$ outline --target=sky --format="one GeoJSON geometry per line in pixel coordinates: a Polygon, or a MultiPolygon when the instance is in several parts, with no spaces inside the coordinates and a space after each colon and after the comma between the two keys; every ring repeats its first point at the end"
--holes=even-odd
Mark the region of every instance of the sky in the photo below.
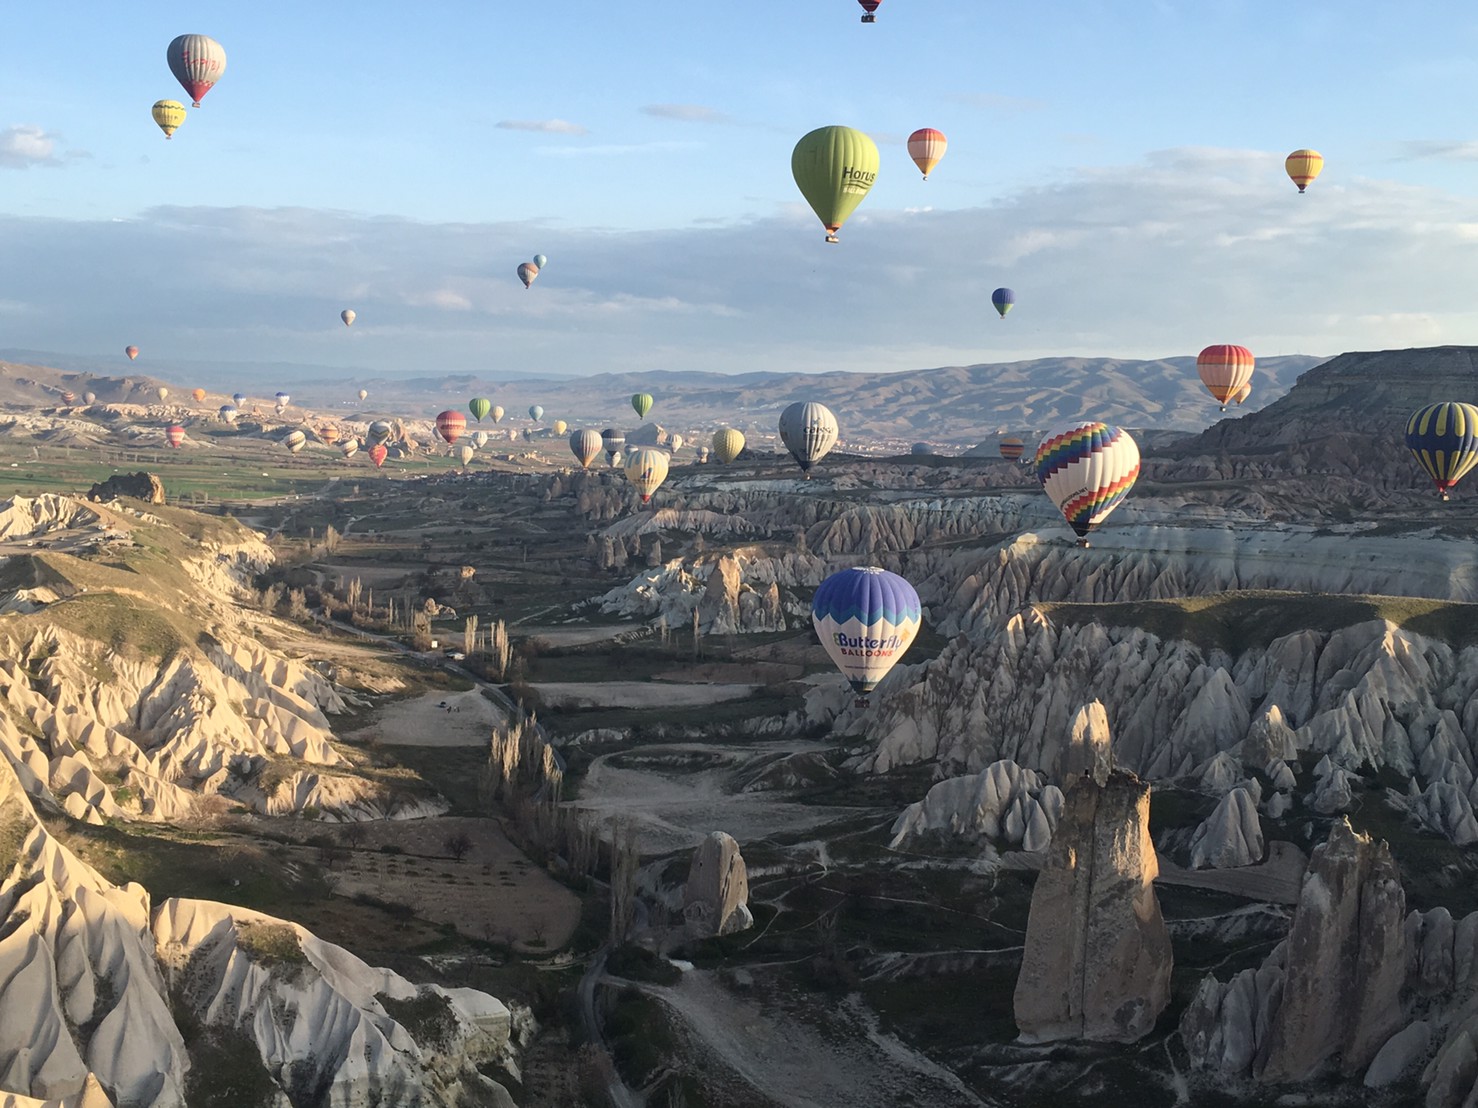
{"type": "Polygon", "coordinates": [[[395,373],[537,374],[643,370],[889,371],[1054,356],[1164,357],[1232,341],[1269,355],[1478,342],[1478,146],[1470,103],[1478,78],[1478,11],[1472,4],[1219,0],[883,0],[876,24],[862,25],[856,0],[418,3],[198,3],[182,10],[87,0],[9,10],[0,108],[0,346],[118,358],[128,342],[159,360],[293,362],[395,373]],[[882,150],[878,182],[832,246],[791,180],[790,151],[802,133],[831,123],[866,130],[882,150]],[[165,66],[165,46],[178,33],[209,33],[229,54],[226,75],[167,143],[148,115],[154,99],[185,97],[165,66]],[[950,150],[927,182],[906,157],[905,136],[924,125],[946,132],[950,150]],[[1324,152],[1325,172],[1302,198],[1283,174],[1283,156],[1304,145],[1324,152]],[[1000,321],[988,301],[998,284],[1016,288],[1018,307],[1000,321]],[[513,271],[537,252],[551,260],[530,291],[513,271]]]}

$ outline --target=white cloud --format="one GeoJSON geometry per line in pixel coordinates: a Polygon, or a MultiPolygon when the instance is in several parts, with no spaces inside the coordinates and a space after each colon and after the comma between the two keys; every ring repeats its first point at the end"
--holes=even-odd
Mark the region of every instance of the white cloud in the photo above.
{"type": "Polygon", "coordinates": [[[1429,159],[1455,161],[1469,161],[1478,160],[1478,141],[1411,140],[1400,144],[1402,155],[1405,159],[1416,160],[1429,159]]]}
{"type": "Polygon", "coordinates": [[[53,166],[61,164],[62,159],[57,154],[58,137],[38,127],[29,125],[15,125],[0,131],[0,167],[25,169],[34,166],[53,166]]]}
{"type": "Polygon", "coordinates": [[[654,141],[654,142],[623,144],[608,144],[585,146],[562,146],[541,148],[538,153],[544,156],[566,158],[612,156],[620,156],[666,150],[700,149],[703,144],[689,141],[654,141]]]}
{"type": "Polygon", "coordinates": [[[556,118],[547,120],[504,120],[494,124],[499,129],[578,136],[588,135],[589,131],[582,125],[556,118]]]}
{"type": "Polygon", "coordinates": [[[736,122],[733,118],[711,107],[689,104],[653,104],[643,106],[640,110],[645,114],[659,118],[684,122],[712,124],[732,124],[736,122]]]}

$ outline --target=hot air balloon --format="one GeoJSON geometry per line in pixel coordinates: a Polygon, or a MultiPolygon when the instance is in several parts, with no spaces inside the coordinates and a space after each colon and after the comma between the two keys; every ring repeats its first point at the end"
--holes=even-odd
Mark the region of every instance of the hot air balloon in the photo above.
{"type": "Polygon", "coordinates": [[[532,264],[539,270],[542,270],[547,264],[548,259],[544,254],[536,254],[532,260],[532,264]]]}
{"type": "Polygon", "coordinates": [[[931,455],[935,453],[934,449],[931,444],[922,441],[913,443],[910,448],[910,454],[914,456],[920,456],[931,455]]]}
{"type": "Polygon", "coordinates": [[[88,391],[84,393],[83,397],[85,404],[90,405],[96,403],[97,397],[95,392],[88,391]]]}
{"type": "Polygon", "coordinates": [[[358,392],[358,398],[361,402],[367,399],[368,393],[367,389],[360,389],[358,392]]]}
{"type": "Polygon", "coordinates": [[[174,448],[179,448],[186,437],[186,432],[183,426],[177,424],[169,426],[166,430],[166,439],[169,445],[174,448]]]}
{"type": "Polygon", "coordinates": [[[681,449],[685,441],[682,435],[674,433],[670,436],[668,445],[671,452],[675,453],[681,449]]]}
{"type": "Polygon", "coordinates": [[[705,464],[709,461],[710,453],[710,448],[706,446],[700,446],[696,452],[697,460],[699,464],[705,464]]]}
{"type": "Polygon", "coordinates": [[[1004,460],[1019,461],[1025,451],[1025,443],[1021,438],[1014,436],[1008,436],[1001,439],[999,443],[999,453],[1004,460]]]}
{"type": "Polygon", "coordinates": [[[575,431],[570,437],[569,442],[570,448],[574,456],[583,468],[588,469],[592,461],[602,452],[603,442],[601,434],[589,429],[575,431]]]}
{"type": "Polygon", "coordinates": [[[459,456],[461,464],[464,468],[468,466],[475,456],[476,450],[470,445],[463,445],[459,451],[459,456]]]}
{"type": "Polygon", "coordinates": [[[872,187],[880,164],[879,153],[873,140],[860,131],[840,126],[828,126],[813,131],[802,137],[794,149],[792,157],[792,172],[799,189],[827,230],[826,242],[838,243],[837,232],[872,187]]]}
{"type": "Polygon", "coordinates": [[[920,170],[924,180],[943,158],[947,147],[947,139],[943,133],[933,128],[922,128],[909,135],[907,146],[909,155],[920,170]]]}
{"type": "Polygon", "coordinates": [[[491,401],[485,398],[478,397],[472,399],[468,405],[469,412],[480,422],[488,414],[491,409],[491,401]]]}
{"type": "Polygon", "coordinates": [[[654,404],[654,399],[650,394],[644,393],[633,394],[631,401],[631,405],[637,413],[640,418],[644,419],[654,404]]]}
{"type": "Polygon", "coordinates": [[[1016,301],[1016,296],[1013,289],[1002,287],[995,289],[990,299],[1003,320],[1016,301]]]}
{"type": "Polygon", "coordinates": [[[183,123],[186,117],[186,109],[180,102],[169,99],[162,99],[154,103],[151,110],[152,118],[164,133],[166,139],[170,139],[175,130],[183,123]]]}
{"type": "Polygon", "coordinates": [[[666,452],[650,447],[644,447],[633,450],[627,455],[624,466],[625,475],[637,490],[643,504],[649,503],[652,495],[665,479],[669,469],[669,457],[666,452]]]}
{"type": "Polygon", "coordinates": [[[602,444],[607,456],[608,462],[613,465],[616,457],[621,451],[625,444],[624,434],[613,428],[607,428],[601,432],[602,444]]]}
{"type": "Polygon", "coordinates": [[[1243,404],[1250,395],[1250,383],[1243,385],[1232,395],[1231,400],[1239,406],[1243,404]]]}
{"type": "Polygon", "coordinates": [[[1310,149],[1299,149],[1288,155],[1285,161],[1285,168],[1289,177],[1297,186],[1300,194],[1304,193],[1307,186],[1313,182],[1321,173],[1324,159],[1318,152],[1310,149]]]}
{"type": "Polygon", "coordinates": [[[357,438],[351,437],[341,444],[340,448],[343,455],[346,459],[352,458],[358,451],[359,447],[359,442],[357,438]]]}
{"type": "Polygon", "coordinates": [[[172,73],[192,98],[194,107],[201,107],[201,101],[223,74],[226,67],[226,55],[222,45],[208,36],[191,34],[176,37],[167,47],[167,62],[172,73]]]}
{"type": "Polygon", "coordinates": [[[860,6],[864,9],[864,13],[861,18],[861,23],[876,23],[876,11],[882,0],[858,0],[860,6]]]}
{"type": "Polygon", "coordinates": [[[156,389],[157,398],[162,402],[166,400],[170,391],[166,386],[161,386],[156,389]]]}
{"type": "Polygon", "coordinates": [[[1478,463],[1478,408],[1471,404],[1456,402],[1443,402],[1422,408],[1411,416],[1406,425],[1405,441],[1408,448],[1433,481],[1442,500],[1446,501],[1453,486],[1478,463]]]}
{"type": "Polygon", "coordinates": [[[302,451],[307,443],[306,434],[300,430],[294,430],[287,435],[282,441],[283,443],[291,453],[296,454],[302,451]]]}
{"type": "Polygon", "coordinates": [[[832,449],[838,439],[838,426],[834,414],[822,404],[811,402],[795,402],[782,411],[779,421],[780,438],[808,478],[812,466],[832,449]]]}
{"type": "Polygon", "coordinates": [[[230,424],[235,422],[239,417],[239,409],[229,404],[221,406],[218,410],[218,416],[224,422],[230,424]]]}
{"type": "Polygon", "coordinates": [[[541,420],[544,410],[542,406],[536,404],[531,406],[528,410],[529,417],[536,423],[541,420]]]}
{"type": "Polygon", "coordinates": [[[1055,503],[1079,538],[1079,546],[1088,547],[1087,535],[1099,526],[1128,494],[1139,474],[1140,456],[1136,442],[1122,429],[1099,422],[1088,421],[1069,424],[1049,432],[1041,441],[1034,456],[1037,476],[1048,496],[1055,503]]]}
{"type": "Polygon", "coordinates": [[[206,399],[207,393],[203,388],[196,388],[192,390],[192,397],[197,403],[202,402],[206,399]]]}
{"type": "Polygon", "coordinates": [[[274,399],[276,404],[279,409],[288,407],[290,400],[290,394],[280,391],[275,394],[274,399]]]}
{"type": "Polygon", "coordinates": [[[526,289],[530,288],[535,279],[538,277],[540,271],[538,266],[530,262],[526,262],[519,265],[517,272],[519,278],[523,283],[526,289]]]}
{"type": "Polygon", "coordinates": [[[318,430],[318,434],[321,440],[328,445],[332,445],[338,441],[340,434],[338,428],[332,425],[325,425],[318,430]]]}
{"type": "Polygon", "coordinates": [[[244,405],[244,404],[247,399],[246,394],[237,393],[233,394],[232,401],[238,408],[244,405]]]}
{"type": "Polygon", "coordinates": [[[382,467],[388,455],[388,448],[382,443],[378,443],[371,447],[368,453],[372,461],[377,468],[382,467]]]}
{"type": "Polygon", "coordinates": [[[712,446],[713,452],[722,463],[727,464],[732,463],[744,449],[745,443],[745,436],[740,432],[732,428],[723,428],[714,434],[712,438],[712,446]]]}
{"type": "Polygon", "coordinates": [[[466,430],[466,419],[459,411],[448,409],[438,414],[435,419],[436,430],[448,444],[454,444],[457,440],[466,430]]]}
{"type": "Polygon", "coordinates": [[[855,692],[865,698],[905,654],[922,625],[921,602],[915,589],[901,576],[876,567],[854,567],[830,575],[817,588],[812,601],[813,624],[819,640],[855,692]]]}
{"type": "Polygon", "coordinates": [[[495,424],[499,423],[505,415],[505,411],[502,406],[494,405],[490,413],[492,419],[495,424]]]}
{"type": "Polygon", "coordinates": [[[137,359],[139,352],[139,348],[135,345],[130,345],[125,348],[125,354],[131,361],[137,359]]]}
{"type": "Polygon", "coordinates": [[[368,437],[372,443],[377,445],[384,442],[390,438],[392,431],[391,425],[386,421],[373,421],[368,428],[368,437]]]}
{"type": "Polygon", "coordinates": [[[341,312],[341,319],[345,326],[351,326],[357,317],[357,313],[351,309],[346,309],[341,312]]]}
{"type": "Polygon", "coordinates": [[[1212,396],[1220,402],[1220,411],[1226,411],[1226,406],[1236,392],[1249,383],[1254,371],[1255,357],[1246,347],[1224,344],[1207,346],[1197,357],[1197,369],[1201,380],[1212,396]]]}
{"type": "Polygon", "coordinates": [[[479,449],[485,447],[489,437],[486,431],[479,430],[472,435],[472,441],[475,447],[479,449]]]}

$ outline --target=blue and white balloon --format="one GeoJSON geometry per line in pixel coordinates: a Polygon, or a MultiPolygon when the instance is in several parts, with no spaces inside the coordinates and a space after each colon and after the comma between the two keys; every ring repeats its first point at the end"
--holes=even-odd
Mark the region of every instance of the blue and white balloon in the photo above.
{"type": "Polygon", "coordinates": [[[818,637],[836,665],[857,692],[864,695],[872,691],[909,649],[921,626],[921,602],[915,590],[903,577],[877,567],[855,567],[831,575],[817,588],[812,605],[813,621],[818,637]]]}

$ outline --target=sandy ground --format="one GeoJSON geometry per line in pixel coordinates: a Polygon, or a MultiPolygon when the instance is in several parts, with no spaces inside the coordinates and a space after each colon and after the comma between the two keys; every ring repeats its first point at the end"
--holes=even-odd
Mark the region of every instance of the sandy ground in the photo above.
{"type": "Polygon", "coordinates": [[[603,822],[618,817],[634,824],[642,853],[653,854],[692,848],[713,830],[724,830],[743,844],[779,833],[805,832],[867,813],[868,809],[804,805],[770,792],[743,793],[738,787],[763,758],[778,754],[829,749],[823,744],[791,739],[783,742],[738,745],[678,744],[646,746],[627,754],[624,760],[661,758],[664,754],[718,756],[717,764],[705,769],[689,770],[652,764],[630,767],[611,763],[622,754],[601,755],[592,762],[574,806],[599,814],[603,822]]]}
{"type": "Polygon", "coordinates": [[[496,823],[486,819],[447,817],[412,821],[380,821],[361,825],[365,841],[332,869],[331,878],[341,895],[364,893],[385,901],[411,905],[420,917],[438,923],[451,922],[466,936],[481,940],[514,942],[528,950],[554,950],[566,942],[580,920],[579,898],[532,862],[510,842],[496,823]],[[444,845],[449,836],[465,833],[473,844],[461,863],[451,859],[444,845]],[[400,848],[401,854],[386,854],[379,848],[387,844],[400,848]]]}
{"type": "Polygon", "coordinates": [[[707,971],[689,970],[675,987],[641,987],[663,1001],[702,1046],[698,1049],[709,1052],[761,1094],[785,1108],[832,1108],[839,1105],[927,1104],[941,1108],[981,1108],[989,1103],[976,1096],[955,1076],[878,1028],[875,1019],[859,1006],[845,1002],[832,1007],[820,1028],[809,1018],[796,1019],[785,1007],[727,991],[707,971]]]}
{"type": "Polygon", "coordinates": [[[545,626],[521,626],[518,630],[518,636],[541,642],[550,647],[561,647],[580,646],[609,641],[622,634],[640,630],[644,625],[633,622],[607,625],[545,626]]]}
{"type": "Polygon", "coordinates": [[[491,730],[505,722],[504,716],[494,704],[474,689],[466,692],[431,692],[422,696],[391,702],[379,712],[373,724],[344,736],[347,741],[362,742],[374,738],[389,744],[419,746],[482,746],[488,743],[491,730]]]}
{"type": "Polygon", "coordinates": [[[747,663],[711,663],[682,667],[654,674],[652,680],[668,682],[731,684],[757,684],[770,685],[800,678],[804,671],[802,666],[762,662],[747,663]]]}
{"type": "Polygon", "coordinates": [[[635,708],[658,707],[673,708],[694,707],[747,697],[756,691],[759,686],[751,684],[696,684],[686,685],[664,682],[616,682],[535,683],[530,686],[538,693],[542,705],[552,708],[635,708]]]}
{"type": "Polygon", "coordinates": [[[1260,864],[1230,869],[1185,870],[1160,855],[1158,883],[1217,890],[1259,901],[1292,905],[1298,902],[1308,859],[1296,845],[1280,841],[1269,843],[1269,858],[1260,864]]]}

